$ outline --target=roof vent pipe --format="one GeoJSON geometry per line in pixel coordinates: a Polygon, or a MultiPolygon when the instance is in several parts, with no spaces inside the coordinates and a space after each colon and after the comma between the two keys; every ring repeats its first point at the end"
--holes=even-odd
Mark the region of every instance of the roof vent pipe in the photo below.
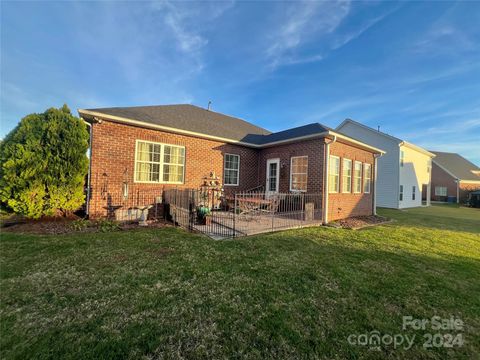
{"type": "Polygon", "coordinates": [[[377,126],[377,131],[380,132],[380,125],[377,126]]]}
{"type": "Polygon", "coordinates": [[[211,105],[212,101],[208,101],[207,111],[208,110],[210,110],[211,105]]]}

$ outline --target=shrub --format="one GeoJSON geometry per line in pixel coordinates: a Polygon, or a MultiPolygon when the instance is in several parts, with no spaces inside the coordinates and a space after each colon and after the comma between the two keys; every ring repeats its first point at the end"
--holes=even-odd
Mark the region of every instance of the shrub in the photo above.
{"type": "Polygon", "coordinates": [[[86,126],[80,119],[72,115],[68,107],[65,105],[60,109],[51,108],[40,114],[31,114],[24,117],[16,128],[9,133],[0,145],[0,200],[15,212],[33,218],[38,218],[44,215],[55,215],[59,212],[66,214],[79,208],[84,203],[84,180],[88,170],[88,159],[86,155],[89,136],[86,126]]]}
{"type": "Polygon", "coordinates": [[[90,225],[91,227],[91,222],[88,220],[82,219],[78,219],[80,220],[76,220],[72,221],[71,226],[72,230],[77,231],[82,231],[86,230],[90,225]]]}
{"type": "Polygon", "coordinates": [[[96,225],[99,231],[102,232],[108,232],[118,230],[120,229],[120,224],[115,221],[111,220],[101,219],[102,220],[97,220],[96,225]]]}

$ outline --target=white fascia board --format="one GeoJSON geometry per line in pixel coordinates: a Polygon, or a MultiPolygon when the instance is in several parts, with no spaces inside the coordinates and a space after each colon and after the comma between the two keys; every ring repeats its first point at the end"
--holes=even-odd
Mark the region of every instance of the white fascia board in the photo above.
{"type": "Polygon", "coordinates": [[[406,141],[402,141],[399,145],[400,147],[403,146],[407,147],[423,154],[428,156],[432,158],[436,157],[436,155],[414,144],[410,143],[406,141]]]}

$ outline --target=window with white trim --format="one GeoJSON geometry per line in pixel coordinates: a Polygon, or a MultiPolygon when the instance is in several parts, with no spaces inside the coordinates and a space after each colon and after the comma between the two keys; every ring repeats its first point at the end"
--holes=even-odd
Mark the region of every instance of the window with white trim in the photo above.
{"type": "Polygon", "coordinates": [[[366,193],[370,193],[371,185],[371,164],[365,163],[364,163],[364,173],[363,192],[366,193]]]}
{"type": "Polygon", "coordinates": [[[354,193],[361,193],[362,187],[362,163],[357,161],[355,161],[354,166],[354,193]]]}
{"type": "Polygon", "coordinates": [[[447,187],[439,186],[435,186],[435,195],[438,196],[447,196],[447,187]]]}
{"type": "Polygon", "coordinates": [[[235,154],[225,154],[224,161],[224,185],[237,186],[239,185],[239,178],[240,160],[240,156],[235,154]]]}
{"type": "Polygon", "coordinates": [[[340,163],[340,159],[339,157],[330,155],[329,158],[329,184],[328,188],[330,193],[338,193],[339,191],[339,185],[340,163]]]}
{"type": "Polygon", "coordinates": [[[135,182],[158,183],[165,183],[180,184],[184,182],[185,147],[137,140],[136,144],[135,165],[135,171],[134,178],[135,182]]]}
{"type": "Polygon", "coordinates": [[[291,157],[290,178],[290,191],[307,191],[308,171],[308,156],[298,156],[296,157],[291,157]]]}
{"type": "Polygon", "coordinates": [[[400,189],[399,198],[400,201],[403,201],[403,185],[400,185],[400,189]]]}
{"type": "Polygon", "coordinates": [[[352,179],[352,160],[348,159],[343,159],[342,176],[342,192],[345,193],[351,193],[352,179]]]}

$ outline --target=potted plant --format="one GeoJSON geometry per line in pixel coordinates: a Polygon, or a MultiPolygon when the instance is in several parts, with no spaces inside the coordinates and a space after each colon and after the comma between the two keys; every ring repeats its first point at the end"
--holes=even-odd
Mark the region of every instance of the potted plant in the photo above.
{"type": "Polygon", "coordinates": [[[210,225],[211,223],[211,212],[210,208],[204,205],[199,205],[201,206],[197,207],[197,217],[199,224],[204,225],[210,225]]]}

